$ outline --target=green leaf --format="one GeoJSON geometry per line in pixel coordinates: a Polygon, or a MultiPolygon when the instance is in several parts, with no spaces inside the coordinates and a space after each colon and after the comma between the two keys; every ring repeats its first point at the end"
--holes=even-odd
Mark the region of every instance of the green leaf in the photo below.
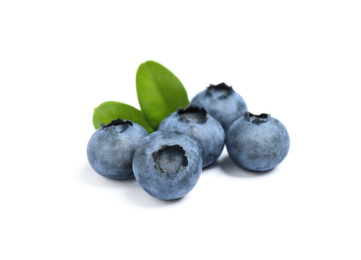
{"type": "Polygon", "coordinates": [[[143,113],[139,110],[129,105],[123,103],[112,101],[108,101],[101,104],[94,109],[93,120],[93,124],[96,130],[101,126],[101,123],[107,124],[116,119],[120,118],[124,120],[129,120],[142,126],[150,133],[154,131],[154,130],[147,122],[144,117],[143,113]]]}
{"type": "Polygon", "coordinates": [[[161,121],[167,116],[179,107],[185,108],[189,104],[188,95],[183,85],[177,77],[169,70],[159,63],[152,61],[146,61],[139,66],[136,75],[136,86],[138,99],[140,106],[145,118],[152,128],[156,129],[161,121]]]}

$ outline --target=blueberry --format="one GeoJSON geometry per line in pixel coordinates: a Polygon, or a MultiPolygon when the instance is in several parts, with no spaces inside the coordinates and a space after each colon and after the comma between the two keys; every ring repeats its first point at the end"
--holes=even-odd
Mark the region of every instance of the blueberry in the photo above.
{"type": "Polygon", "coordinates": [[[268,114],[253,115],[252,113],[246,112],[244,116],[235,121],[230,127],[227,133],[226,142],[228,153],[232,160],[239,166],[246,169],[254,171],[267,171],[272,169],[282,162],[288,152],[290,144],[290,141],[288,133],[284,125],[278,120],[272,117],[268,114]]]}
{"type": "Polygon", "coordinates": [[[198,147],[195,141],[186,135],[176,131],[157,131],[152,133],[145,138],[135,152],[133,160],[133,170],[136,179],[143,189],[151,195],[159,199],[166,200],[171,200],[180,198],[192,190],[196,184],[200,176],[202,168],[202,158],[198,147]]]}
{"type": "Polygon", "coordinates": [[[141,126],[128,120],[124,121],[121,119],[117,119],[108,124],[103,124],[91,137],[87,146],[87,155],[89,163],[95,171],[101,175],[110,179],[130,179],[135,177],[132,171],[132,160],[135,150],[140,143],[148,134],[146,130],[141,126]]]}
{"type": "Polygon", "coordinates": [[[211,116],[207,114],[206,110],[193,105],[190,105],[184,109],[179,108],[176,112],[172,113],[161,122],[158,128],[159,131],[165,130],[172,131],[179,131],[189,136],[197,141],[202,151],[203,167],[205,167],[215,162],[221,154],[225,143],[225,133],[220,123],[211,116]]]}
{"type": "Polygon", "coordinates": [[[222,83],[217,85],[211,85],[205,90],[199,93],[191,100],[191,104],[201,107],[204,107],[207,112],[217,120],[219,121],[226,132],[231,124],[237,119],[242,116],[247,112],[247,107],[245,102],[241,96],[234,91],[232,87],[225,84],[226,83],[222,83]]]}

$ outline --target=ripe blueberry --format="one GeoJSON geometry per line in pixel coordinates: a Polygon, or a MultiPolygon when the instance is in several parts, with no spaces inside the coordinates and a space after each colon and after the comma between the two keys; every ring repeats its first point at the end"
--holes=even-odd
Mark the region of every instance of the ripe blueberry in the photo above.
{"type": "Polygon", "coordinates": [[[168,131],[179,131],[189,136],[198,142],[202,153],[203,167],[205,167],[215,162],[221,154],[225,143],[225,133],[220,123],[207,113],[205,109],[192,105],[190,105],[184,109],[180,108],[175,112],[171,114],[162,121],[158,128],[159,131],[165,130],[168,131]]]}
{"type": "Polygon", "coordinates": [[[192,190],[196,184],[200,176],[202,168],[202,158],[198,146],[195,141],[186,135],[175,131],[156,131],[144,138],[142,142],[135,152],[133,160],[133,169],[135,177],[138,182],[145,191],[156,198],[164,200],[171,200],[180,198],[192,190]]]}
{"type": "Polygon", "coordinates": [[[230,127],[227,133],[226,141],[226,145],[230,158],[239,166],[246,169],[254,171],[267,171],[272,169],[278,165],[286,156],[288,152],[290,144],[289,134],[283,124],[277,119],[272,117],[268,114],[253,115],[252,113],[246,112],[244,116],[235,121],[230,127]]]}
{"type": "Polygon", "coordinates": [[[146,130],[141,126],[128,120],[124,121],[121,119],[117,119],[108,124],[103,124],[91,137],[87,146],[87,155],[89,163],[95,171],[101,175],[110,179],[129,179],[134,178],[132,170],[132,160],[135,150],[140,143],[148,134],[146,130]]]}
{"type": "Polygon", "coordinates": [[[234,91],[232,87],[225,84],[226,83],[222,83],[217,85],[211,85],[205,90],[199,93],[191,100],[191,104],[201,107],[205,108],[206,111],[217,120],[219,121],[226,132],[231,124],[237,119],[242,116],[247,112],[247,107],[245,102],[241,96],[234,91]]]}

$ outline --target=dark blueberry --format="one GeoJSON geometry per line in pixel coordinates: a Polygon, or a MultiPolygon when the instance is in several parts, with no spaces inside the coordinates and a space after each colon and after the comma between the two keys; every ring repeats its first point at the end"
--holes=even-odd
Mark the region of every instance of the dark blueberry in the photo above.
{"type": "Polygon", "coordinates": [[[132,170],[132,160],[135,150],[140,143],[148,134],[146,130],[141,126],[128,120],[124,121],[120,119],[117,119],[106,125],[104,123],[91,137],[87,146],[87,155],[89,163],[95,171],[101,175],[110,179],[129,179],[134,178],[132,170]]]}
{"type": "Polygon", "coordinates": [[[246,169],[254,171],[267,171],[272,169],[284,160],[288,152],[290,144],[290,141],[288,133],[284,125],[278,120],[272,117],[268,114],[253,115],[252,113],[246,112],[244,116],[235,121],[230,127],[227,133],[226,141],[226,145],[230,158],[239,166],[246,169]]]}
{"type": "Polygon", "coordinates": [[[202,158],[197,143],[192,139],[186,135],[175,131],[156,131],[145,137],[133,156],[133,170],[136,179],[144,190],[151,195],[159,199],[166,200],[171,200],[180,198],[192,190],[196,184],[200,176],[202,168],[202,158]]]}
{"type": "Polygon", "coordinates": [[[225,143],[225,133],[220,123],[207,113],[205,109],[192,105],[190,105],[184,109],[179,108],[177,111],[171,114],[162,121],[158,128],[159,131],[178,131],[190,136],[198,142],[202,153],[203,167],[205,167],[215,162],[221,154],[225,143]]]}
{"type": "Polygon", "coordinates": [[[191,100],[191,104],[201,107],[204,107],[207,112],[217,120],[219,121],[226,132],[231,124],[237,119],[242,116],[247,112],[247,107],[245,102],[241,96],[234,91],[232,87],[225,84],[226,83],[222,83],[217,85],[211,85],[205,90],[199,93],[191,100]]]}

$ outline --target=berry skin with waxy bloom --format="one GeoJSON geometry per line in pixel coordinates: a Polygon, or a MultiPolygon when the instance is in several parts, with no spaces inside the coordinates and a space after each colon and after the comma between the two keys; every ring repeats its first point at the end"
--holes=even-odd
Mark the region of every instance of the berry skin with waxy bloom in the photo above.
{"type": "Polygon", "coordinates": [[[284,125],[278,120],[272,117],[268,114],[253,115],[252,113],[246,112],[244,116],[235,121],[230,127],[227,133],[226,141],[226,145],[230,158],[239,166],[248,170],[261,172],[271,170],[284,160],[289,150],[290,144],[290,140],[289,135],[284,125]]]}
{"type": "Polygon", "coordinates": [[[210,115],[220,122],[226,133],[229,127],[235,120],[244,115],[245,112],[247,112],[247,106],[244,100],[239,94],[234,91],[232,87],[225,84],[226,83],[222,83],[217,85],[211,85],[205,90],[200,92],[191,100],[191,104],[196,106],[205,108],[209,115],[210,115]]]}
{"type": "Polygon", "coordinates": [[[92,168],[99,174],[107,178],[117,180],[131,179],[135,176],[132,171],[132,160],[135,150],[143,139],[148,135],[147,131],[141,126],[128,120],[124,121],[121,119],[117,119],[108,124],[104,124],[93,134],[88,142],[87,149],[87,154],[88,160],[92,168]]]}
{"type": "Polygon", "coordinates": [[[200,108],[194,105],[189,105],[184,109],[180,108],[175,112],[171,114],[162,121],[158,128],[158,131],[168,130],[169,131],[179,131],[189,136],[198,142],[201,150],[203,162],[203,168],[212,164],[219,158],[223,150],[225,142],[225,133],[220,123],[207,113],[207,112],[204,108],[200,108]]]}
{"type": "Polygon", "coordinates": [[[148,135],[142,142],[134,154],[133,163],[133,171],[136,179],[142,188],[149,194],[161,200],[174,200],[182,197],[191,191],[197,183],[201,173],[202,167],[202,160],[198,145],[195,141],[186,135],[175,131],[157,131],[148,135]]]}

